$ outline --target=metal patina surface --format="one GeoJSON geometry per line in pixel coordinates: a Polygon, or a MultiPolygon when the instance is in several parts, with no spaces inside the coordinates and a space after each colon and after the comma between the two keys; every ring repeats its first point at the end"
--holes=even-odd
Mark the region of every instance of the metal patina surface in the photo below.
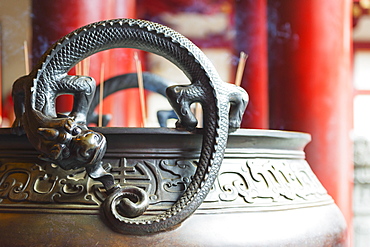
{"type": "Polygon", "coordinates": [[[248,94],[241,88],[222,81],[213,66],[203,53],[195,45],[182,35],[169,28],[153,22],[131,19],[116,19],[94,23],[83,27],[65,36],[49,48],[29,75],[19,78],[13,85],[14,106],[16,117],[12,127],[14,133],[19,134],[26,133],[29,141],[40,153],[43,160],[51,162],[66,170],[84,168],[90,177],[102,183],[107,193],[107,198],[102,206],[105,214],[116,230],[123,233],[142,234],[164,231],[177,225],[190,216],[200,205],[213,185],[222,161],[229,130],[238,128],[248,101],[248,94]],[[191,85],[174,86],[168,87],[166,91],[169,100],[178,117],[177,127],[193,131],[197,124],[197,120],[190,109],[190,105],[195,102],[201,103],[204,114],[204,130],[201,153],[196,171],[187,185],[185,191],[167,211],[151,217],[141,217],[150,204],[147,193],[138,186],[122,187],[116,183],[113,177],[101,160],[106,150],[106,140],[103,134],[87,128],[86,117],[95,89],[95,82],[93,78],[84,76],[71,76],[66,73],[78,62],[95,53],[112,48],[135,48],[161,55],[179,67],[190,80],[191,85]],[[61,94],[74,94],[73,108],[67,117],[56,113],[55,108],[55,98],[61,94]]]}
{"type": "MultiPolygon", "coordinates": [[[[51,241],[57,246],[64,245],[88,246],[99,245],[140,246],[144,245],[157,246],[346,246],[346,224],[339,210],[315,176],[305,160],[303,149],[310,139],[309,135],[300,133],[264,130],[239,130],[229,136],[224,160],[219,173],[209,194],[193,215],[178,227],[165,232],[143,236],[133,236],[115,233],[113,225],[103,224],[107,220],[100,212],[100,207],[105,198],[105,191],[102,185],[89,177],[83,169],[66,171],[51,163],[37,159],[37,153],[24,136],[14,137],[8,129],[1,129],[0,134],[0,160],[1,164],[0,183],[0,237],[3,243],[21,244],[27,242],[34,245],[47,244],[51,241]]],[[[187,187],[196,168],[201,149],[202,130],[192,133],[173,129],[95,128],[107,138],[108,147],[103,162],[111,164],[110,172],[121,186],[138,186],[148,193],[150,207],[142,217],[149,217],[163,213],[180,197],[187,187]]]]}
{"type": "Polygon", "coordinates": [[[204,54],[187,39],[169,28],[154,23],[138,20],[120,19],[91,24],[75,31],[55,43],[45,54],[30,74],[17,80],[14,85],[16,119],[12,129],[0,129],[0,244],[7,246],[256,246],[346,246],[346,225],[343,217],[306,162],[303,149],[310,139],[309,135],[300,133],[264,130],[238,130],[229,134],[230,129],[234,130],[239,126],[248,98],[244,90],[222,81],[204,54]],[[94,53],[116,47],[138,48],[164,56],[183,70],[192,84],[186,86],[172,86],[167,89],[167,96],[179,118],[177,129],[157,128],[87,128],[86,118],[95,88],[94,79],[83,76],[67,76],[68,70],[81,60],[94,53]],[[55,114],[54,98],[63,93],[75,94],[74,108],[68,116],[55,114]],[[204,114],[204,129],[195,129],[197,121],[189,109],[193,102],[201,102],[204,114]]]}

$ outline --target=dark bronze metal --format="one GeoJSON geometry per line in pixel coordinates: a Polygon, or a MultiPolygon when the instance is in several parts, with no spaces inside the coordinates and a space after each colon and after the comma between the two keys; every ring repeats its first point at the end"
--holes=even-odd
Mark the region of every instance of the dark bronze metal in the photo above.
{"type": "Polygon", "coordinates": [[[169,28],[152,22],[130,19],[118,19],[94,23],[81,28],[67,35],[55,43],[42,57],[39,63],[29,74],[17,80],[13,87],[16,119],[13,125],[13,131],[18,134],[26,133],[30,142],[41,154],[41,159],[53,163],[66,170],[84,168],[90,177],[101,182],[104,186],[107,198],[103,208],[106,218],[121,233],[144,234],[164,231],[176,226],[190,216],[200,205],[213,185],[222,162],[229,130],[238,128],[249,98],[242,88],[222,81],[212,65],[202,52],[186,38],[169,28]],[[163,56],[179,67],[190,80],[191,85],[171,86],[166,91],[169,100],[178,117],[177,127],[193,131],[198,123],[189,106],[195,102],[201,103],[204,114],[203,120],[204,124],[202,148],[196,171],[186,185],[186,189],[173,205],[164,212],[150,217],[142,215],[149,206],[144,191],[136,185],[126,188],[116,184],[112,173],[101,162],[106,150],[105,135],[87,128],[86,117],[95,89],[95,82],[92,78],[83,76],[70,76],[66,73],[80,61],[97,52],[117,47],[126,48],[137,48],[163,56]],[[73,94],[75,99],[72,112],[67,116],[55,113],[55,98],[61,94],[73,94]],[[116,209],[114,205],[123,203],[116,209]]]}
{"type": "MultiPolygon", "coordinates": [[[[103,97],[104,99],[109,96],[119,91],[131,88],[138,88],[138,77],[137,73],[127,73],[110,78],[104,82],[104,86],[103,97]]],[[[159,76],[152,73],[147,72],[143,72],[142,75],[143,79],[143,83],[144,89],[154,92],[166,97],[166,89],[170,86],[176,84],[171,81],[159,76]]],[[[96,91],[92,100],[87,116],[87,123],[94,123],[98,125],[98,114],[96,114],[94,110],[98,106],[100,99],[100,92],[101,84],[99,84],[96,89],[96,91]]],[[[161,127],[167,127],[164,123],[169,117],[176,118],[176,114],[172,111],[159,111],[158,114],[158,119],[161,127]]],[[[103,121],[102,125],[107,126],[112,116],[107,115],[103,115],[103,121]]]]}
{"type": "Polygon", "coordinates": [[[14,85],[16,119],[12,129],[0,129],[0,233],[1,245],[8,246],[198,246],[347,246],[345,221],[339,210],[315,176],[305,160],[304,148],[310,139],[309,135],[300,133],[262,130],[238,130],[229,134],[229,127],[233,130],[239,126],[247,101],[247,94],[238,87],[222,82],[213,67],[201,51],[184,37],[170,29],[154,23],[138,20],[121,19],[100,22],[83,27],[61,39],[48,50],[30,74],[17,80],[14,85]],[[177,129],[157,128],[86,128],[86,117],[95,89],[93,78],[82,76],[70,76],[66,74],[77,62],[96,52],[117,47],[132,47],[156,53],[172,61],[189,77],[191,84],[186,86],[172,86],[167,89],[167,95],[179,119],[177,129]],[[54,100],[59,94],[71,93],[76,97],[72,112],[67,116],[55,113],[54,100]],[[195,129],[197,121],[189,109],[192,102],[201,102],[204,114],[204,129],[195,129]]]}
{"type": "MultiPolygon", "coordinates": [[[[309,135],[300,133],[265,130],[239,130],[230,134],[222,166],[210,192],[195,213],[178,227],[165,232],[143,236],[135,236],[116,233],[113,229],[116,225],[103,224],[109,220],[99,212],[106,197],[105,188],[98,182],[90,178],[84,169],[72,170],[64,170],[50,162],[39,160],[36,152],[25,136],[14,136],[9,129],[0,129],[0,234],[1,244],[7,246],[212,246],[348,246],[345,220],[338,208],[322,186],[305,160],[304,148],[310,139],[309,135]]],[[[141,217],[150,217],[162,214],[171,207],[186,190],[196,170],[201,151],[202,129],[191,133],[174,129],[157,128],[153,129],[139,128],[94,128],[93,130],[102,133],[107,139],[108,148],[102,162],[112,165],[109,170],[121,187],[138,186],[147,193],[149,201],[149,207],[141,217]]]]}

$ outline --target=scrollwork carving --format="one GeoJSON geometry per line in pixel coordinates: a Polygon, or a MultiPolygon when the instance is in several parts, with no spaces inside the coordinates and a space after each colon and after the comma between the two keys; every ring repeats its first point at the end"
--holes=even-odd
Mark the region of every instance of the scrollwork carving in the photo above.
{"type": "Polygon", "coordinates": [[[177,160],[172,164],[165,160],[161,160],[159,165],[162,170],[166,172],[168,172],[174,176],[174,177],[170,178],[166,178],[162,176],[163,180],[168,182],[163,182],[163,186],[164,190],[171,193],[171,192],[180,193],[184,192],[186,188],[189,184],[195,171],[196,167],[195,164],[194,166],[195,160],[194,162],[187,160],[177,160]]]}
{"type": "Polygon", "coordinates": [[[234,203],[242,205],[252,204],[254,205],[283,204],[295,203],[325,200],[329,198],[325,190],[316,177],[305,160],[289,160],[267,159],[232,160],[225,159],[219,175],[214,187],[206,199],[204,203],[234,203]]]}
{"type": "MultiPolygon", "coordinates": [[[[216,182],[204,202],[201,208],[214,207],[246,207],[251,206],[302,203],[329,199],[329,197],[305,160],[296,159],[231,159],[225,158],[216,182]]],[[[74,205],[78,208],[84,205],[100,205],[106,196],[104,187],[99,183],[89,178],[83,169],[70,171],[66,171],[47,162],[45,164],[23,163],[5,163],[0,166],[0,204],[21,202],[38,203],[52,203],[74,205]]],[[[193,159],[160,159],[116,158],[112,157],[103,161],[112,165],[109,171],[114,175],[114,179],[123,187],[134,185],[142,189],[148,194],[149,202],[152,207],[151,212],[158,210],[162,211],[171,203],[175,202],[187,188],[197,167],[197,162],[193,159]]]]}
{"type": "Polygon", "coordinates": [[[120,185],[125,186],[130,186],[134,185],[145,190],[148,193],[151,204],[156,204],[162,201],[169,201],[173,202],[177,200],[185,190],[190,182],[193,174],[194,174],[196,167],[195,161],[191,160],[163,159],[133,159],[123,158],[118,161],[112,161],[112,167],[111,172],[114,176],[115,180],[119,181],[120,185]]]}
{"type": "Polygon", "coordinates": [[[87,204],[95,204],[93,201],[86,198],[86,182],[81,184],[81,180],[70,179],[75,171],[65,171],[48,163],[41,165],[33,163],[6,163],[1,164],[0,179],[0,196],[3,204],[5,201],[14,202],[43,203],[64,203],[87,204]]]}

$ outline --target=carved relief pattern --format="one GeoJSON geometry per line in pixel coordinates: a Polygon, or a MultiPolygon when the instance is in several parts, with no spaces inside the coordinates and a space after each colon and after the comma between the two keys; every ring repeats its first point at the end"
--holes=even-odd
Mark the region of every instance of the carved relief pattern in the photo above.
{"type": "Polygon", "coordinates": [[[305,160],[254,159],[246,160],[241,159],[237,160],[231,160],[225,159],[219,175],[215,184],[212,190],[206,198],[205,203],[219,202],[235,202],[241,204],[266,204],[277,203],[302,202],[316,200],[324,200],[330,198],[327,193],[314,174],[305,160]]]}
{"type": "Polygon", "coordinates": [[[33,163],[4,163],[0,165],[0,199],[1,203],[25,202],[38,203],[62,203],[85,204],[97,204],[87,195],[86,184],[86,176],[85,172],[81,170],[69,171],[65,171],[49,163],[41,165],[33,163]]]}
{"type": "MultiPolygon", "coordinates": [[[[114,176],[116,181],[120,183],[123,186],[128,186],[132,185],[137,186],[145,190],[149,196],[151,204],[157,204],[161,202],[173,202],[177,200],[185,190],[187,185],[191,182],[191,176],[195,173],[196,167],[196,161],[192,160],[174,159],[131,159],[124,158],[117,160],[104,160],[105,162],[109,162],[112,167],[110,171],[114,176]]],[[[104,195],[97,193],[102,187],[94,191],[97,198],[102,202],[104,195]]]]}
{"type": "MultiPolygon", "coordinates": [[[[229,159],[225,158],[218,177],[212,189],[201,207],[206,208],[213,205],[222,207],[277,204],[318,201],[330,198],[314,174],[305,160],[283,159],[229,159]]],[[[103,186],[99,183],[87,177],[86,172],[82,170],[66,171],[49,163],[38,164],[32,163],[2,163],[0,167],[0,205],[19,203],[41,203],[74,204],[77,208],[84,205],[94,205],[98,206],[105,197],[103,186]]],[[[157,159],[114,158],[103,160],[111,165],[110,171],[114,176],[116,181],[122,185],[134,185],[143,189],[148,193],[152,207],[168,205],[176,201],[181,195],[189,184],[196,169],[196,160],[186,159],[157,159]]]]}

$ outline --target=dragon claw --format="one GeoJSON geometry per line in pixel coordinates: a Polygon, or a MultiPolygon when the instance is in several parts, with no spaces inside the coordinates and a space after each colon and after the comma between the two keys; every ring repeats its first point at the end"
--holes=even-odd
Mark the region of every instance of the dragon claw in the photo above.
{"type": "Polygon", "coordinates": [[[12,133],[17,135],[19,136],[25,134],[25,131],[23,127],[22,121],[20,119],[16,119],[13,124],[12,127],[12,133]]]}
{"type": "Polygon", "coordinates": [[[85,167],[89,176],[103,184],[107,192],[108,196],[103,205],[105,213],[116,230],[120,232],[138,234],[152,233],[166,230],[182,222],[199,207],[216,179],[216,175],[221,165],[227,139],[228,104],[230,104],[230,127],[234,128],[240,124],[242,112],[245,108],[248,100],[245,92],[222,81],[210,62],[198,48],[187,39],[169,28],[147,21],[128,19],[119,19],[90,24],[60,39],[45,54],[42,63],[38,64],[30,74],[17,80],[13,85],[16,119],[13,125],[13,132],[19,135],[26,131],[32,145],[40,152],[45,154],[44,158],[67,170],[85,167]],[[91,78],[67,75],[68,71],[81,60],[97,52],[113,48],[132,48],[141,49],[161,55],[179,67],[192,82],[190,85],[170,86],[166,91],[169,100],[179,119],[177,127],[191,131],[195,129],[198,122],[190,106],[196,102],[202,103],[205,129],[203,135],[202,150],[194,177],[182,196],[163,214],[152,216],[148,214],[138,219],[130,219],[142,215],[150,203],[145,191],[137,187],[125,187],[115,184],[114,176],[101,165],[107,146],[105,136],[86,127],[86,118],[95,89],[95,81],[91,78]],[[74,94],[73,108],[69,116],[60,118],[55,112],[55,98],[62,94],[74,94]]]}

